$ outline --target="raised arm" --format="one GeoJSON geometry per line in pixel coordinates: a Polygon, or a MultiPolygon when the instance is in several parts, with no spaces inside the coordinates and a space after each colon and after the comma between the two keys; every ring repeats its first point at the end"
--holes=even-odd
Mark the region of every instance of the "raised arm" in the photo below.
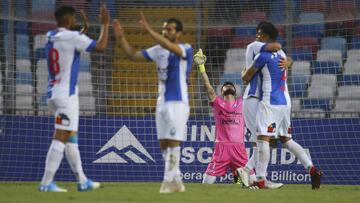
{"type": "Polygon", "coordinates": [[[262,52],[257,55],[256,55],[250,68],[243,71],[242,74],[242,78],[245,84],[248,84],[253,77],[258,71],[264,67],[267,62],[269,57],[266,54],[265,56],[265,52],[262,52]]]}
{"type": "Polygon", "coordinates": [[[83,21],[83,27],[80,32],[80,33],[85,34],[86,34],[89,28],[89,23],[88,18],[84,10],[82,8],[80,11],[80,15],[83,21]]]}
{"type": "Polygon", "coordinates": [[[124,31],[121,25],[119,20],[115,19],[114,19],[112,23],[114,35],[116,39],[116,44],[122,48],[125,52],[128,58],[134,61],[147,61],[147,60],[140,51],[136,51],[128,42],[125,36],[124,31]]]}
{"type": "Polygon", "coordinates": [[[154,40],[164,48],[172,52],[181,57],[183,57],[183,52],[182,50],[177,44],[172,42],[153,30],[147,21],[145,16],[141,11],[140,16],[140,20],[139,22],[143,29],[149,33],[154,40]]]}
{"type": "Polygon", "coordinates": [[[216,99],[216,95],[215,91],[211,85],[207,74],[206,73],[205,67],[206,57],[207,56],[203,55],[202,49],[198,49],[200,50],[194,55],[194,61],[195,63],[198,67],[199,72],[201,75],[202,80],[206,89],[208,97],[210,102],[212,102],[216,99]]]}
{"type": "Polygon", "coordinates": [[[96,51],[100,52],[105,50],[107,46],[108,40],[108,34],[109,24],[110,20],[109,13],[105,5],[102,5],[100,9],[100,16],[101,26],[101,30],[95,49],[96,51]]]}

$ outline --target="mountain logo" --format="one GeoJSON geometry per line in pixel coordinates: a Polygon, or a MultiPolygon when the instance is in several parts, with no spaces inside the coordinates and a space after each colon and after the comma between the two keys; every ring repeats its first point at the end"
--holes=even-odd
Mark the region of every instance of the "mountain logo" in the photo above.
{"type": "Polygon", "coordinates": [[[107,153],[92,163],[128,163],[130,159],[133,163],[148,163],[144,159],[145,157],[153,162],[156,162],[152,157],[138,140],[128,128],[125,124],[95,155],[98,155],[102,153],[107,153]],[[126,157],[119,156],[123,154],[126,157]],[[142,156],[143,158],[139,157],[142,156]]]}

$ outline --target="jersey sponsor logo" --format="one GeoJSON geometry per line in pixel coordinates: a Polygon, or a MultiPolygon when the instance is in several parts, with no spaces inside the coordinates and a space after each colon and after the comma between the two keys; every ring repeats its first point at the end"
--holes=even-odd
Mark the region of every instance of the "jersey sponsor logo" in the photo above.
{"type": "Polygon", "coordinates": [[[128,128],[125,124],[95,155],[105,154],[92,163],[127,163],[130,161],[136,163],[140,163],[142,164],[150,162],[156,162],[153,158],[146,150],[143,146],[128,128]]]}
{"type": "Polygon", "coordinates": [[[267,129],[267,132],[270,133],[274,133],[276,130],[276,125],[277,124],[273,123],[269,125],[267,129]]]}
{"type": "Polygon", "coordinates": [[[68,126],[70,125],[70,120],[68,116],[64,114],[59,114],[55,119],[55,123],[59,125],[68,126]]]}
{"type": "Polygon", "coordinates": [[[241,124],[240,120],[232,119],[222,119],[221,122],[222,125],[240,125],[241,124]]]}
{"type": "Polygon", "coordinates": [[[242,116],[242,112],[235,112],[237,111],[233,112],[229,112],[225,111],[225,114],[223,111],[219,111],[218,116],[222,116],[221,115],[225,116],[226,114],[236,116],[242,116]]]}

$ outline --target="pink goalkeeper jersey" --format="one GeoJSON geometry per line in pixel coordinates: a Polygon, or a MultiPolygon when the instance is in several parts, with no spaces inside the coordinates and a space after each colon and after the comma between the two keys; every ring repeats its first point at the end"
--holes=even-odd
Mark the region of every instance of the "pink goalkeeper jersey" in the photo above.
{"type": "Polygon", "coordinates": [[[242,97],[239,97],[234,101],[229,102],[218,96],[217,96],[213,103],[212,101],[210,104],[213,108],[213,112],[215,121],[216,128],[215,137],[215,142],[223,142],[240,143],[244,143],[244,120],[242,106],[243,101],[242,97]]]}

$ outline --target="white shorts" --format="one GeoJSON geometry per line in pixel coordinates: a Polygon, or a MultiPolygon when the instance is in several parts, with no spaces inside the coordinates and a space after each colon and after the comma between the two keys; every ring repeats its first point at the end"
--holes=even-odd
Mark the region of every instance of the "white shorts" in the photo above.
{"type": "Polygon", "coordinates": [[[50,112],[55,115],[55,129],[65,130],[70,131],[78,131],[79,115],[79,100],[77,95],[73,95],[68,98],[51,99],[48,101],[49,107],[50,112]]]}
{"type": "Polygon", "coordinates": [[[186,125],[189,117],[190,110],[189,105],[182,102],[167,102],[157,106],[156,113],[156,118],[157,136],[159,140],[164,139],[174,140],[181,141],[185,141],[187,133],[186,125]]]}
{"type": "Polygon", "coordinates": [[[284,136],[292,138],[291,137],[291,123],[290,119],[291,113],[291,108],[290,106],[280,105],[270,105],[263,102],[259,102],[258,109],[256,117],[256,121],[257,125],[256,130],[256,134],[259,135],[271,136],[277,138],[279,137],[277,136],[284,136]]]}
{"type": "Polygon", "coordinates": [[[249,141],[252,142],[256,142],[257,138],[256,133],[256,116],[258,108],[258,105],[260,101],[258,98],[251,97],[247,97],[247,98],[243,100],[243,111],[245,120],[245,124],[247,129],[250,134],[250,138],[249,141]]]}

